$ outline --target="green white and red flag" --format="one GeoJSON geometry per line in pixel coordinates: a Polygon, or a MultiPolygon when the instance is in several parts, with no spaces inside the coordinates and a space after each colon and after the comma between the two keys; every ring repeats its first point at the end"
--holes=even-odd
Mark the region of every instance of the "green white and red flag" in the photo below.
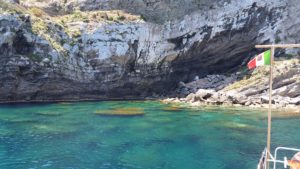
{"type": "Polygon", "coordinates": [[[249,61],[247,65],[249,69],[253,69],[257,67],[257,66],[270,65],[271,63],[271,51],[269,50],[267,51],[266,51],[256,56],[256,57],[249,61]]]}

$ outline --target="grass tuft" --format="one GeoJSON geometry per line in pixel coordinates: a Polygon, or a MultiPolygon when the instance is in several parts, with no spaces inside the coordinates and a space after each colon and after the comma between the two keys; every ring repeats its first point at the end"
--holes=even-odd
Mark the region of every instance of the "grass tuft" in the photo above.
{"type": "Polygon", "coordinates": [[[29,11],[35,16],[40,18],[47,15],[44,11],[39,8],[33,7],[34,8],[30,8],[29,11]]]}

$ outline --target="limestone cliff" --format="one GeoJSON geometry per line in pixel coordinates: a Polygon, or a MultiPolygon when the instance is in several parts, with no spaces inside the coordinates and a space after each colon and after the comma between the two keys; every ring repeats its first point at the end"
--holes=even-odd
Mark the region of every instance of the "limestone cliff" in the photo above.
{"type": "MultiPolygon", "coordinates": [[[[224,73],[236,70],[247,61],[256,51],[253,45],[260,43],[299,42],[299,24],[300,4],[295,0],[256,1],[250,0],[243,1],[236,0],[204,1],[189,0],[184,3],[180,1],[166,1],[140,0],[136,1],[90,0],[69,1],[55,0],[49,2],[45,0],[31,1],[23,0],[17,1],[1,0],[0,11],[0,101],[64,100],[95,99],[128,98],[142,98],[155,94],[166,94],[181,81],[187,81],[197,76],[203,77],[208,74],[217,73],[224,73]]],[[[293,54],[298,51],[286,51],[293,54]]]]}

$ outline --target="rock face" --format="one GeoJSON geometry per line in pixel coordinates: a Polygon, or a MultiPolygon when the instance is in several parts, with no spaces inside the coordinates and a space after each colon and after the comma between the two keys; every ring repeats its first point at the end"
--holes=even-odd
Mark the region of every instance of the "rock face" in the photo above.
{"type": "MultiPolygon", "coordinates": [[[[242,2],[238,0],[206,1],[200,1],[188,0],[183,5],[181,1],[152,1],[144,0],[123,2],[125,1],[89,0],[65,1],[55,0],[50,2],[42,0],[30,1],[22,0],[21,5],[29,7],[38,7],[45,10],[39,12],[36,8],[26,10],[17,6],[18,12],[14,12],[2,3],[0,13],[0,101],[64,100],[91,99],[126,98],[142,98],[153,95],[154,93],[165,94],[176,87],[179,81],[188,81],[197,76],[201,78],[209,74],[223,73],[236,70],[247,61],[256,51],[253,46],[257,43],[271,43],[276,41],[289,42],[299,42],[299,28],[300,20],[298,19],[300,6],[296,0],[278,0],[270,2],[266,0],[256,2],[248,0],[242,2]],[[98,9],[106,10],[119,9],[143,16],[121,15],[118,11],[114,20],[110,14],[96,13],[98,9]],[[64,12],[71,13],[67,18],[73,18],[72,20],[60,19],[64,16],[53,16],[56,12],[64,15],[64,12]],[[77,9],[84,11],[95,9],[95,13],[89,13],[88,17],[83,16],[77,9]],[[95,20],[98,16],[107,20],[95,20]],[[48,13],[52,16],[40,16],[48,13]],[[131,20],[126,18],[137,18],[131,20]]],[[[297,87],[289,87],[293,90],[297,90],[297,87]]]]}
{"type": "Polygon", "coordinates": [[[120,0],[58,0],[53,0],[49,2],[49,0],[23,0],[22,3],[25,6],[31,7],[36,6],[45,9],[55,10],[61,12],[70,13],[75,10],[89,11],[94,10],[122,10],[126,11],[130,13],[142,15],[146,20],[157,23],[162,23],[168,21],[172,19],[181,18],[186,15],[198,10],[206,11],[210,9],[221,7],[229,1],[225,1],[211,0],[200,0],[202,1],[194,0],[187,0],[183,1],[175,0],[171,1],[167,0],[126,0],[128,1],[120,0]]]}
{"type": "Polygon", "coordinates": [[[184,82],[180,82],[178,86],[179,86],[175,92],[175,95],[180,97],[184,97],[188,94],[192,93],[196,93],[200,88],[202,92],[203,89],[209,89],[220,90],[224,88],[237,80],[237,75],[232,75],[229,77],[228,77],[224,75],[208,75],[205,77],[200,79],[196,79],[193,81],[189,83],[185,84],[184,82]]]}
{"type": "Polygon", "coordinates": [[[18,0],[4,0],[4,2],[11,3],[20,3],[20,1],[18,0]]]}

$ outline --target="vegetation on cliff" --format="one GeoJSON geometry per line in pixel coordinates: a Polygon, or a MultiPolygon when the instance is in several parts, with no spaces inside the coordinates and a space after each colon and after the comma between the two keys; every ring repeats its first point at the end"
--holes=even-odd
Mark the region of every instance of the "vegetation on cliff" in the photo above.
{"type": "Polygon", "coordinates": [[[11,14],[15,14],[26,15],[30,16],[31,24],[31,31],[35,34],[40,36],[44,38],[51,43],[52,47],[66,56],[68,51],[65,50],[63,46],[64,43],[68,42],[72,45],[77,40],[72,40],[73,38],[77,38],[81,36],[82,31],[86,31],[88,30],[83,30],[79,27],[73,26],[75,25],[71,23],[80,22],[87,23],[92,22],[97,23],[106,22],[110,23],[111,22],[128,22],[137,21],[141,20],[141,17],[137,15],[133,15],[120,10],[106,11],[100,11],[84,12],[77,10],[69,14],[59,15],[50,15],[42,9],[38,7],[25,7],[18,4],[13,4],[0,0],[0,14],[8,13],[11,14]],[[55,32],[59,32],[60,31],[68,35],[64,37],[53,36],[55,32]]]}

